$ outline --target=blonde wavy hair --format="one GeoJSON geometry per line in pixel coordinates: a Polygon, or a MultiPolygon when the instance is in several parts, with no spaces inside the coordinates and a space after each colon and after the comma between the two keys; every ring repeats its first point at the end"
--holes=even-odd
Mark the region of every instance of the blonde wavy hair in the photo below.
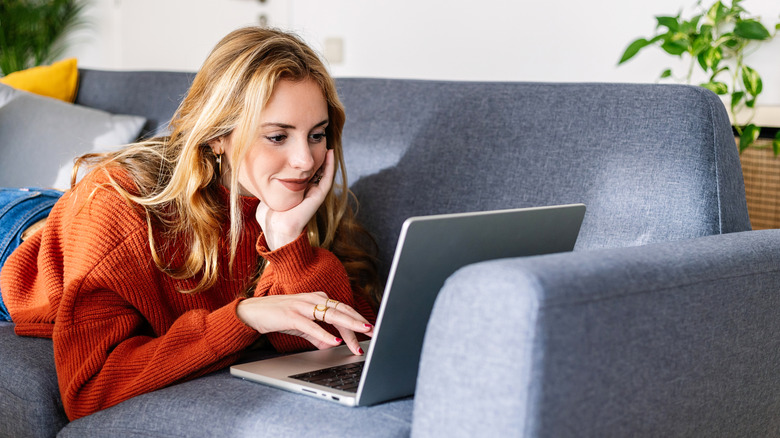
{"type": "MultiPolygon", "coordinates": [[[[270,98],[276,84],[281,80],[313,80],[320,86],[327,102],[329,122],[326,129],[327,148],[334,150],[337,180],[307,228],[309,243],[332,251],[343,263],[355,290],[377,305],[380,294],[378,284],[373,240],[355,220],[351,203],[354,198],[348,188],[341,139],[345,113],[336,91],[335,83],[317,54],[296,36],[280,31],[256,27],[248,27],[232,31],[216,45],[195,77],[189,91],[170,122],[170,135],[139,142],[112,153],[84,155],[77,160],[72,185],[78,168],[83,164],[104,170],[117,165],[129,174],[136,186],[137,193],[131,193],[111,178],[111,185],[127,200],[142,207],[146,214],[149,241],[154,261],[162,271],[177,279],[200,277],[197,286],[185,293],[196,293],[212,287],[217,282],[221,228],[226,213],[230,218],[230,265],[232,269],[242,228],[239,192],[238,171],[251,139],[256,137],[256,120],[270,98]],[[208,142],[235,132],[234,151],[229,161],[237,168],[229,172],[229,211],[225,212],[219,196],[220,179],[216,157],[208,142]],[[188,250],[182,265],[174,266],[160,254],[166,253],[157,240],[161,234],[167,245],[187,244],[188,250]]],[[[249,282],[248,289],[257,281],[265,264],[260,260],[257,274],[249,282]]]]}

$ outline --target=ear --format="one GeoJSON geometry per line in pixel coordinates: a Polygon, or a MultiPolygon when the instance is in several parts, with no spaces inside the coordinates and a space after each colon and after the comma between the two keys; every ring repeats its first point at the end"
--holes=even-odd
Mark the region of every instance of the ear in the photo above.
{"type": "Polygon", "coordinates": [[[216,155],[224,154],[225,144],[227,140],[225,136],[220,136],[215,139],[208,141],[207,145],[208,144],[216,155]]]}

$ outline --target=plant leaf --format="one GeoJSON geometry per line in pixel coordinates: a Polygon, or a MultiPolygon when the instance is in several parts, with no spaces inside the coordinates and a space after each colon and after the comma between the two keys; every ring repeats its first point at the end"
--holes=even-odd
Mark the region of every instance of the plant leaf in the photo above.
{"type": "Polygon", "coordinates": [[[700,14],[695,16],[689,21],[694,31],[698,28],[699,23],[702,17],[702,15],[700,14]]]}
{"type": "Polygon", "coordinates": [[[710,47],[711,43],[711,40],[708,35],[698,35],[693,39],[691,56],[697,56],[702,53],[707,51],[710,47]]]}
{"type": "Polygon", "coordinates": [[[778,131],[775,136],[772,143],[773,152],[776,157],[780,154],[780,131],[778,131]]]}
{"type": "Polygon", "coordinates": [[[718,65],[723,57],[723,53],[721,47],[710,47],[701,53],[701,59],[698,60],[700,64],[705,71],[710,70],[716,70],[718,65]]]}
{"type": "Polygon", "coordinates": [[[745,40],[735,36],[731,31],[720,36],[716,42],[715,41],[715,46],[719,47],[721,46],[725,46],[731,49],[735,49],[739,46],[740,42],[745,40]]]}
{"type": "Polygon", "coordinates": [[[707,13],[707,18],[713,23],[718,23],[721,21],[722,17],[726,15],[728,9],[724,6],[721,1],[716,1],[710,8],[707,13]]]}
{"type": "Polygon", "coordinates": [[[665,34],[661,34],[657,35],[651,39],[649,40],[649,44],[654,44],[659,41],[666,39],[669,36],[668,33],[663,33],[665,34]]]}
{"type": "Polygon", "coordinates": [[[732,109],[736,107],[744,97],[745,92],[740,91],[732,93],[731,98],[731,105],[732,109]]]}
{"type": "Polygon", "coordinates": [[[701,68],[706,72],[708,69],[706,62],[705,56],[706,50],[705,52],[701,53],[697,56],[697,60],[701,68]]]}
{"type": "Polygon", "coordinates": [[[708,89],[719,95],[724,95],[728,93],[728,87],[724,82],[720,82],[710,81],[712,82],[704,83],[700,84],[700,86],[708,89]]]}
{"type": "Polygon", "coordinates": [[[714,81],[717,76],[721,73],[729,70],[729,67],[728,66],[725,66],[721,67],[716,70],[714,70],[710,77],[710,82],[714,81]]]}
{"type": "Polygon", "coordinates": [[[672,76],[672,70],[670,69],[666,69],[661,73],[660,78],[667,78],[672,76]]]}
{"type": "Polygon", "coordinates": [[[754,143],[757,139],[760,134],[761,128],[753,124],[749,124],[743,128],[743,131],[740,137],[740,142],[739,147],[740,153],[742,152],[754,143]]]}
{"type": "Polygon", "coordinates": [[[639,38],[630,44],[626,49],[618,63],[619,65],[627,61],[637,54],[640,50],[650,44],[650,42],[644,38],[639,38]]]}
{"type": "Polygon", "coordinates": [[[683,36],[678,38],[674,38],[665,42],[661,46],[663,50],[672,55],[680,56],[688,50],[690,46],[687,37],[683,36]]]}
{"type": "Polygon", "coordinates": [[[663,16],[656,16],[657,24],[657,28],[663,26],[668,28],[672,32],[678,32],[680,28],[680,25],[678,21],[679,17],[663,16]]]}
{"type": "Polygon", "coordinates": [[[746,20],[737,20],[735,24],[734,34],[742,38],[753,40],[765,40],[771,37],[771,35],[767,29],[759,22],[753,19],[746,20]]]}
{"type": "Polygon", "coordinates": [[[743,82],[746,92],[753,96],[758,96],[762,91],[763,86],[762,81],[758,73],[753,69],[746,65],[744,65],[741,70],[741,73],[743,82]]]}

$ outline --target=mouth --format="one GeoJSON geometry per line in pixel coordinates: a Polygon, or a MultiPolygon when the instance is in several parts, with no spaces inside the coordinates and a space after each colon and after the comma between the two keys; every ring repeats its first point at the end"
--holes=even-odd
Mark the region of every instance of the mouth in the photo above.
{"type": "Polygon", "coordinates": [[[304,178],[300,179],[277,179],[285,188],[294,192],[299,192],[304,190],[308,187],[310,179],[308,178],[304,178]]]}

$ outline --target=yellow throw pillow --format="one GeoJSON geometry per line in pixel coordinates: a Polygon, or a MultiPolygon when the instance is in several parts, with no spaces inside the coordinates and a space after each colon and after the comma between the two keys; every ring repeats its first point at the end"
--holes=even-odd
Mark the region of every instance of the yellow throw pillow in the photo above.
{"type": "Polygon", "coordinates": [[[78,84],[78,72],[77,61],[74,57],[62,61],[56,62],[48,66],[40,66],[12,73],[0,79],[0,83],[19,89],[33,93],[54,98],[68,102],[74,102],[78,84]]]}

